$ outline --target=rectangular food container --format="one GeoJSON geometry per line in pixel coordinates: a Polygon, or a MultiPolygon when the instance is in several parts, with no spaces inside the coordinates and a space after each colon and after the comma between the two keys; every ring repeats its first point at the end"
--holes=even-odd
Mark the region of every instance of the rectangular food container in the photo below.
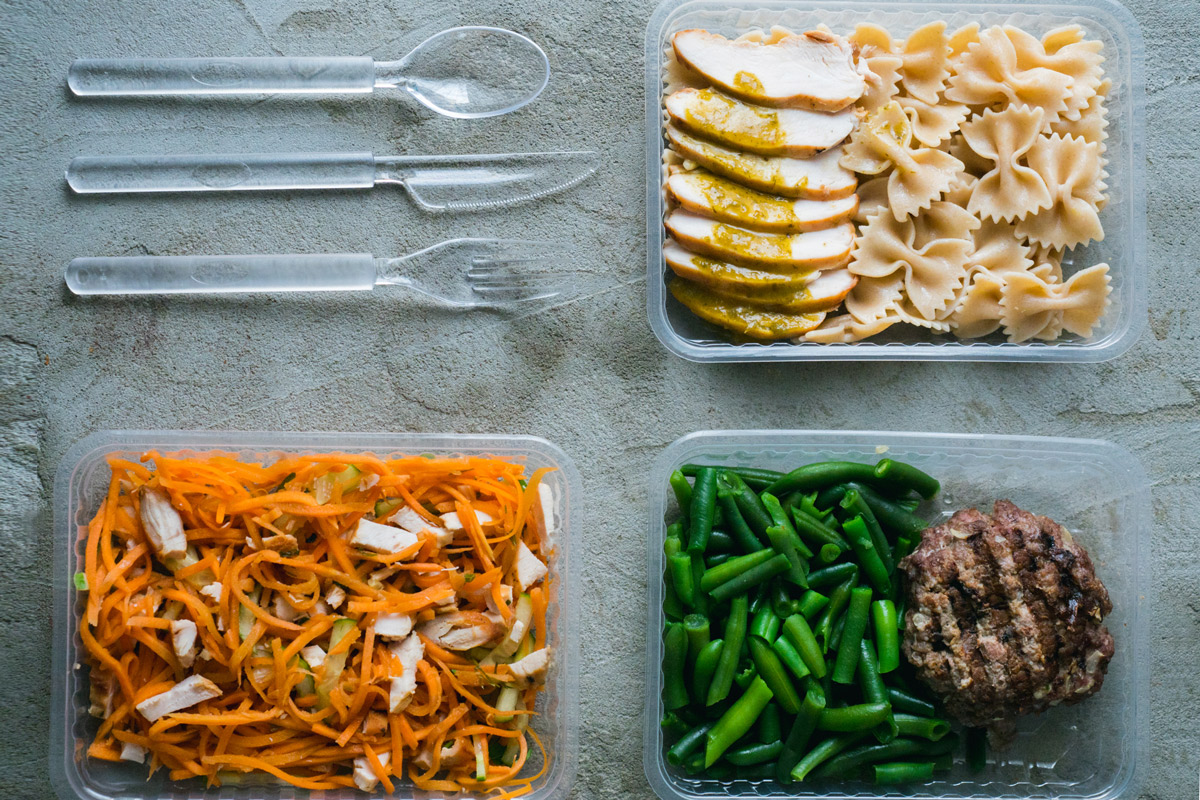
{"type": "MultiPolygon", "coordinates": [[[[557,582],[557,598],[550,603],[548,642],[555,649],[552,667],[532,725],[544,744],[551,764],[526,797],[538,800],[557,800],[568,795],[576,774],[579,718],[577,530],[581,495],[580,477],[570,458],[554,444],[532,436],[381,433],[305,433],[162,431],[103,431],[79,441],[66,453],[56,474],[54,490],[54,594],[50,777],[60,800],[104,800],[152,798],[172,800],[324,798],[330,800],[370,797],[427,799],[444,797],[481,798],[485,794],[424,792],[400,780],[395,795],[387,795],[381,787],[369,794],[353,789],[313,792],[268,779],[207,789],[203,781],[171,782],[162,769],[148,782],[146,766],[132,763],[111,763],[87,758],[85,752],[99,723],[88,714],[88,671],[78,633],[84,605],[84,596],[73,589],[72,576],[78,570],[87,523],[102,499],[111,476],[105,458],[114,454],[134,459],[147,450],[183,455],[219,451],[244,460],[273,460],[281,455],[335,451],[379,454],[489,455],[524,464],[529,472],[545,466],[555,469],[544,478],[554,493],[556,522],[555,552],[548,566],[557,582]]],[[[528,770],[542,767],[540,751],[532,744],[528,770]]]]}
{"type": "Polygon", "coordinates": [[[1114,0],[1079,2],[989,2],[985,0],[869,3],[852,0],[664,0],[649,21],[646,39],[647,201],[647,303],[651,329],[668,350],[686,359],[699,362],[909,360],[1060,362],[1099,362],[1119,356],[1134,343],[1147,323],[1147,289],[1144,130],[1144,45],[1138,24],[1130,12],[1114,0]],[[1103,41],[1105,76],[1113,81],[1107,101],[1109,127],[1105,154],[1109,200],[1101,215],[1105,239],[1067,253],[1063,268],[1068,274],[1080,266],[1108,262],[1112,281],[1111,306],[1089,339],[1065,338],[1053,343],[956,340],[952,335],[924,335],[910,326],[896,326],[868,340],[850,344],[730,343],[676,301],[666,289],[662,222],[666,210],[664,152],[664,64],[673,33],[699,27],[732,38],[751,30],[780,25],[801,33],[823,23],[844,36],[860,22],[880,23],[897,38],[936,20],[945,20],[952,31],[971,21],[986,26],[1011,23],[1037,35],[1066,24],[1081,24],[1089,37],[1103,41]]]}
{"type": "Polygon", "coordinates": [[[678,439],[658,455],[651,474],[648,549],[648,616],[645,714],[644,767],[649,782],[660,798],[921,798],[943,800],[982,800],[986,798],[1054,798],[1058,800],[1109,800],[1135,797],[1148,746],[1149,616],[1146,595],[1151,516],[1147,478],[1134,456],[1119,446],[1103,441],[1040,437],[920,433],[916,432],[757,431],[701,431],[678,439]],[[960,762],[953,771],[928,784],[888,787],[859,782],[795,784],[786,792],[774,781],[696,779],[666,762],[660,721],[662,714],[663,546],[666,514],[675,507],[667,482],[671,471],[688,462],[786,470],[821,460],[877,461],[885,454],[929,472],[942,482],[942,493],[927,505],[931,516],[946,518],[956,510],[974,506],[989,512],[994,499],[1004,499],[1063,524],[1089,552],[1110,594],[1114,611],[1105,619],[1117,646],[1102,691],[1085,701],[1021,720],[1015,743],[1006,751],[990,751],[988,769],[975,776],[960,762]]]}

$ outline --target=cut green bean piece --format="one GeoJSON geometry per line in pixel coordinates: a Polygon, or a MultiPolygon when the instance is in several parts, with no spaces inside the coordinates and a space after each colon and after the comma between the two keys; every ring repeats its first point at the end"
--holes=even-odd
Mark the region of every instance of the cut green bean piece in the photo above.
{"type": "Polygon", "coordinates": [[[872,590],[866,587],[859,587],[852,590],[850,601],[845,618],[844,629],[841,636],[832,676],[834,682],[848,685],[854,683],[856,671],[861,650],[861,645],[868,623],[872,590]]]}
{"type": "Polygon", "coordinates": [[[663,697],[664,707],[670,711],[687,705],[689,701],[685,674],[688,649],[688,635],[681,623],[668,623],[664,635],[663,678],[663,697]]]}
{"type": "Polygon", "coordinates": [[[681,519],[688,520],[690,509],[692,494],[692,489],[691,485],[685,476],[679,470],[672,472],[669,478],[669,483],[675,496],[680,512],[681,519]]]}
{"type": "Polygon", "coordinates": [[[900,505],[884,497],[872,487],[864,483],[853,483],[849,486],[857,491],[870,508],[881,525],[896,531],[898,535],[912,539],[919,538],[921,534],[928,526],[927,522],[900,505]]]}
{"type": "Polygon", "coordinates": [[[758,636],[768,641],[772,641],[778,634],[782,621],[775,613],[770,604],[764,602],[754,614],[750,624],[749,633],[753,636],[758,636]]]}
{"type": "Polygon", "coordinates": [[[793,779],[792,771],[803,757],[826,704],[826,698],[822,692],[810,689],[806,694],[801,704],[801,708],[794,721],[779,756],[776,773],[776,777],[781,783],[790,784],[793,779]]]}
{"type": "Polygon", "coordinates": [[[851,733],[825,740],[813,748],[795,765],[790,774],[794,781],[803,781],[813,769],[857,742],[863,737],[864,733],[851,733]]]}
{"type": "Polygon", "coordinates": [[[860,643],[860,654],[857,670],[858,683],[864,699],[869,703],[884,703],[889,705],[889,711],[884,721],[877,725],[873,731],[877,740],[882,743],[889,743],[902,733],[890,707],[890,703],[884,682],[878,670],[878,665],[874,647],[869,640],[863,639],[860,643]]]}
{"type": "Polygon", "coordinates": [[[760,743],[770,743],[782,740],[782,720],[779,705],[771,701],[760,716],[756,726],[756,735],[760,743]]]}
{"type": "Polygon", "coordinates": [[[869,530],[861,517],[855,517],[843,522],[843,529],[850,540],[851,546],[867,580],[881,597],[891,596],[891,580],[887,569],[874,545],[869,530]]]}
{"type": "Polygon", "coordinates": [[[758,494],[753,490],[736,474],[727,471],[720,473],[719,482],[726,486],[733,496],[737,506],[744,520],[750,528],[760,539],[765,541],[766,530],[773,526],[774,522],[764,506],[758,494]]]}
{"type": "Polygon", "coordinates": [[[777,554],[774,550],[766,549],[745,555],[736,557],[705,571],[700,582],[700,589],[706,592],[710,592],[718,586],[738,576],[746,571],[771,559],[777,554]]]}
{"type": "Polygon", "coordinates": [[[952,751],[956,744],[953,736],[936,743],[908,738],[898,738],[886,744],[868,744],[848,750],[828,761],[813,774],[814,778],[829,779],[842,779],[856,777],[864,767],[873,763],[893,761],[901,759],[932,759],[952,751]]]}
{"type": "Polygon", "coordinates": [[[676,591],[669,571],[664,571],[664,591],[663,606],[664,614],[668,620],[675,622],[681,621],[685,615],[686,611],[676,591]]]}
{"type": "Polygon", "coordinates": [[[707,551],[706,552],[716,555],[731,555],[737,546],[732,537],[726,532],[722,530],[713,530],[710,534],[707,551]]]}
{"type": "Polygon", "coordinates": [[[686,734],[692,728],[685,722],[673,711],[667,711],[660,721],[660,727],[663,731],[665,737],[672,738],[686,734]]]}
{"type": "Polygon", "coordinates": [[[951,729],[949,721],[942,719],[930,718],[898,713],[893,716],[898,729],[899,735],[918,737],[934,741],[939,741],[947,735],[951,729]]]}
{"type": "Polygon", "coordinates": [[[835,623],[840,620],[849,602],[851,593],[858,580],[858,572],[856,568],[848,579],[837,586],[830,595],[830,601],[817,619],[817,623],[813,628],[815,636],[820,639],[822,646],[822,652],[827,652],[830,647],[835,623]]]}
{"type": "MultiPolygon", "coordinates": [[[[861,519],[869,534],[873,545],[889,577],[894,572],[895,564],[892,557],[891,546],[881,526],[871,510],[857,490],[851,489],[843,498],[839,505],[851,515],[861,519]]],[[[847,536],[853,538],[848,531],[847,536]]]]}
{"type": "Polygon", "coordinates": [[[708,593],[714,601],[722,601],[739,594],[745,593],[776,576],[787,573],[790,565],[786,556],[782,554],[776,554],[770,560],[746,570],[736,577],[721,584],[708,593]]]}
{"type": "Polygon", "coordinates": [[[788,536],[794,543],[794,547],[803,559],[812,558],[813,552],[801,539],[788,514],[782,507],[778,499],[769,493],[764,492],[760,496],[764,506],[772,520],[772,528],[779,528],[786,532],[788,536]]]}
{"type": "Polygon", "coordinates": [[[933,762],[891,762],[882,764],[877,764],[873,766],[875,783],[881,785],[893,785],[928,781],[933,777],[934,766],[933,762]]]}
{"type": "Polygon", "coordinates": [[[806,619],[810,619],[825,607],[830,601],[828,597],[811,589],[806,591],[800,599],[797,611],[803,615],[806,619]]]}
{"type": "Polygon", "coordinates": [[[706,768],[715,763],[729,747],[750,730],[773,695],[768,684],[759,676],[751,684],[744,693],[722,716],[708,733],[706,738],[705,761],[706,768]]]}
{"type": "Polygon", "coordinates": [[[834,530],[818,520],[801,511],[793,509],[791,516],[796,531],[802,540],[814,547],[818,547],[825,544],[834,544],[841,550],[848,550],[849,546],[845,539],[834,530]]]}
{"type": "Polygon", "coordinates": [[[718,478],[717,503],[722,512],[730,537],[744,553],[751,553],[762,549],[766,546],[747,524],[737,504],[735,497],[735,491],[731,489],[718,478]]]}
{"type": "Polygon", "coordinates": [[[801,700],[783,664],[767,641],[757,636],[750,636],[748,640],[751,656],[760,678],[767,683],[780,707],[790,715],[799,712],[801,700]]]}
{"type": "Polygon", "coordinates": [[[693,665],[700,651],[710,643],[710,623],[708,618],[701,614],[688,614],[683,621],[683,626],[688,638],[688,663],[693,665]]]}
{"type": "Polygon", "coordinates": [[[933,477],[911,465],[890,459],[882,459],[875,467],[873,471],[873,477],[887,485],[902,489],[915,491],[927,500],[932,499],[940,490],[940,483],[933,477]]]}
{"type": "Polygon", "coordinates": [[[878,655],[878,668],[880,673],[888,673],[898,668],[900,661],[899,636],[895,604],[890,599],[874,600],[871,609],[872,613],[873,629],[878,655]]]}
{"type": "Polygon", "coordinates": [[[810,588],[817,589],[837,585],[853,575],[857,581],[858,568],[856,564],[848,562],[811,571],[808,576],[808,583],[810,588]]]}
{"type": "Polygon", "coordinates": [[[774,742],[766,743],[757,743],[746,745],[726,753],[724,757],[728,762],[737,766],[746,766],[770,762],[777,759],[784,746],[784,742],[778,738],[774,742]]]}
{"type": "Polygon", "coordinates": [[[802,555],[797,546],[799,540],[782,527],[771,527],[766,532],[774,550],[784,555],[788,562],[786,580],[793,584],[802,588],[807,588],[806,570],[806,564],[802,555]]]}
{"type": "Polygon", "coordinates": [[[671,576],[671,580],[677,595],[684,605],[693,609],[696,605],[696,588],[694,580],[692,557],[685,551],[672,554],[668,559],[668,569],[671,576]]]}
{"type": "MultiPolygon", "coordinates": [[[[720,467],[716,469],[734,472],[753,488],[761,489],[782,477],[783,473],[767,469],[740,467],[720,467]]],[[[704,465],[686,464],[680,470],[685,476],[694,477],[704,465]]]]}
{"type": "Polygon", "coordinates": [[[695,727],[672,746],[667,752],[667,762],[674,766],[682,766],[688,758],[698,751],[704,742],[709,731],[712,727],[712,723],[705,723],[695,727]]]}
{"type": "Polygon", "coordinates": [[[667,557],[684,549],[685,528],[678,521],[668,526],[664,540],[664,552],[667,557]]]}
{"type": "Polygon", "coordinates": [[[783,663],[792,673],[800,681],[809,676],[811,672],[795,648],[785,635],[780,635],[771,644],[772,648],[783,663]]]}
{"type": "Polygon", "coordinates": [[[794,614],[783,622],[783,633],[799,654],[810,673],[818,678],[824,677],[826,673],[826,666],[823,654],[806,619],[801,614],[794,614]]]}
{"type": "Polygon", "coordinates": [[[890,705],[886,703],[865,703],[835,708],[826,708],[818,724],[818,729],[836,732],[850,732],[869,731],[877,725],[885,720],[891,711],[890,705]]]}
{"type": "Polygon", "coordinates": [[[731,600],[729,614],[726,620],[724,643],[719,661],[712,678],[706,698],[706,705],[711,706],[723,700],[729,695],[737,669],[741,651],[748,627],[748,611],[749,601],[745,595],[738,595],[731,600]]]}
{"type": "Polygon", "coordinates": [[[836,545],[832,544],[826,544],[821,546],[816,556],[817,561],[821,564],[830,564],[839,559],[844,551],[836,545]]]}
{"type": "Polygon", "coordinates": [[[702,706],[706,703],[708,690],[722,653],[723,639],[716,639],[709,642],[697,655],[693,663],[692,680],[692,695],[696,703],[702,706]]]}
{"type": "Polygon", "coordinates": [[[716,512],[716,470],[710,467],[699,469],[691,494],[689,510],[690,529],[688,539],[688,551],[694,553],[703,553],[708,546],[708,540],[711,533],[716,512]]]}
{"type": "Polygon", "coordinates": [[[933,704],[896,687],[888,687],[889,700],[896,711],[920,716],[933,717],[937,716],[937,710],[933,704]]]}
{"type": "Polygon", "coordinates": [[[807,492],[854,480],[875,480],[875,469],[870,465],[855,462],[837,461],[826,461],[802,466],[788,473],[768,487],[767,491],[777,495],[786,494],[797,491],[807,492]]]}

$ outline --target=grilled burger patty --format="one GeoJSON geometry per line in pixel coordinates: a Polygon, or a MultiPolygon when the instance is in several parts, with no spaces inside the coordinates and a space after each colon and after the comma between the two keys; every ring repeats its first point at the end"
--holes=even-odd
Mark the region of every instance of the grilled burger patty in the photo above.
{"type": "Polygon", "coordinates": [[[957,512],[944,524],[924,530],[920,546],[898,564],[907,577],[908,604],[903,649],[921,680],[943,699],[947,711],[967,726],[989,726],[998,732],[1019,715],[1040,712],[1059,703],[1075,703],[1100,690],[1115,645],[1102,619],[1112,608],[1108,593],[1095,574],[1090,557],[1062,526],[1047,518],[1024,511],[1009,501],[999,500],[990,516],[972,508],[957,512]]]}

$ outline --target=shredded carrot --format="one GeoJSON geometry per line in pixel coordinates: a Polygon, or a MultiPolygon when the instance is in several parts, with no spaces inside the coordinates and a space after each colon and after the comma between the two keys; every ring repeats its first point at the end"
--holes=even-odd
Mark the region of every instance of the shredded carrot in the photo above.
{"type": "MultiPolygon", "coordinates": [[[[223,453],[177,456],[148,451],[136,459],[110,457],[111,481],[84,535],[82,569],[88,587],[80,635],[93,686],[93,709],[103,718],[87,757],[116,762],[125,743],[150,750],[149,770],[165,769],[172,780],[199,778],[218,786],[225,771],[265,773],[311,792],[350,787],[367,772],[390,794],[403,779],[428,792],[487,791],[508,799],[528,793],[539,776],[523,775],[532,729],[526,726],[541,684],[521,689],[521,709],[502,713],[496,706],[501,689],[512,684],[511,658],[494,654],[481,666],[475,634],[487,636],[486,651],[501,644],[514,622],[516,538],[542,559],[551,559],[535,505],[542,469],[522,488],[523,466],[490,457],[385,458],[341,452],[281,458],[269,464],[243,462],[223,453]],[[396,553],[367,552],[354,543],[360,519],[386,524],[400,502],[430,524],[415,543],[396,553]],[[160,558],[141,518],[143,491],[165,492],[188,542],[186,557],[160,558]],[[214,683],[221,694],[150,722],[136,705],[168,690],[190,673],[214,683]],[[408,615],[414,628],[404,645],[378,624],[382,615],[408,615]],[[462,527],[454,542],[441,546],[431,531],[444,526],[438,515],[455,511],[462,527]],[[500,742],[516,743],[512,764],[492,762],[491,750],[500,742]],[[196,625],[193,646],[173,620],[189,620],[196,625]],[[485,753],[485,773],[476,776],[475,752],[485,753]]],[[[530,591],[534,615],[522,652],[545,647],[547,606],[554,596],[553,573],[530,591]]]]}

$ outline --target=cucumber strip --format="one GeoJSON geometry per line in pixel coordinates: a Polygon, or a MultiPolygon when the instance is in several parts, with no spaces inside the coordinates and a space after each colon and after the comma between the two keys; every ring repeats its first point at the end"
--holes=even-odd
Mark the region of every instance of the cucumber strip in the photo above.
{"type": "Polygon", "coordinates": [[[343,618],[335,621],[331,629],[328,649],[329,653],[322,667],[323,673],[316,687],[316,692],[318,699],[318,708],[326,708],[329,704],[329,695],[343,672],[348,653],[345,651],[337,653],[332,653],[336,646],[347,636],[352,635],[357,626],[355,620],[343,618]]]}

